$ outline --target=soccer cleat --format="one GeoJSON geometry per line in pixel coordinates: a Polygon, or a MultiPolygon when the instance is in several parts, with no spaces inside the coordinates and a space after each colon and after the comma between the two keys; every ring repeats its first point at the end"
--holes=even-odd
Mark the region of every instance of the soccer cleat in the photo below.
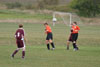
{"type": "Polygon", "coordinates": [[[24,56],[22,56],[22,59],[24,59],[24,56]]]}
{"type": "Polygon", "coordinates": [[[73,51],[77,51],[79,49],[75,48],[74,49],[73,51]]]}
{"type": "Polygon", "coordinates": [[[14,55],[11,55],[11,59],[14,59],[14,55]]]}
{"type": "Polygon", "coordinates": [[[79,50],[78,46],[76,49],[79,50]]]}
{"type": "Polygon", "coordinates": [[[48,50],[50,50],[49,48],[48,50]]]}
{"type": "Polygon", "coordinates": [[[53,51],[55,48],[52,48],[53,51]]]}

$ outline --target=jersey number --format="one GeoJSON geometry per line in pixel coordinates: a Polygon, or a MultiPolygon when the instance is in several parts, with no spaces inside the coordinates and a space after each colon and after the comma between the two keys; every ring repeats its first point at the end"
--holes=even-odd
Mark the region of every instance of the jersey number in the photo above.
{"type": "Polygon", "coordinates": [[[18,38],[20,36],[20,32],[18,32],[17,34],[18,38]]]}

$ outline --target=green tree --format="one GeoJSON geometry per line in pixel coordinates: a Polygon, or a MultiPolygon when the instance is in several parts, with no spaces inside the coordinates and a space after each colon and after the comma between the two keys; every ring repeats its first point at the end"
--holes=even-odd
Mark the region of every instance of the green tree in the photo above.
{"type": "Polygon", "coordinates": [[[6,3],[7,8],[9,9],[18,8],[22,7],[22,4],[18,2],[13,2],[15,3],[6,3]]]}
{"type": "Polygon", "coordinates": [[[43,0],[43,2],[47,5],[58,5],[59,1],[60,0],[43,0]]]}
{"type": "Polygon", "coordinates": [[[38,1],[37,6],[37,8],[42,9],[46,8],[45,7],[45,5],[43,1],[44,0],[38,0],[37,3],[38,1]]]}
{"type": "Polygon", "coordinates": [[[94,17],[98,14],[100,14],[100,0],[73,0],[71,3],[71,7],[74,9],[78,10],[78,14],[82,16],[90,17],[94,17]]]}

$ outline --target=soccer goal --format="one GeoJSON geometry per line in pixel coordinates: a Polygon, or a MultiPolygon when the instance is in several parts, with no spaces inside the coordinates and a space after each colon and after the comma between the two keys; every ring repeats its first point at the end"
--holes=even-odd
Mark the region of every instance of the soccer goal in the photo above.
{"type": "Polygon", "coordinates": [[[71,26],[72,21],[73,22],[77,22],[79,24],[83,23],[82,22],[78,16],[76,14],[72,13],[60,12],[54,12],[53,15],[53,20],[52,18],[53,24],[54,27],[56,23],[63,23],[67,26],[71,26]]]}

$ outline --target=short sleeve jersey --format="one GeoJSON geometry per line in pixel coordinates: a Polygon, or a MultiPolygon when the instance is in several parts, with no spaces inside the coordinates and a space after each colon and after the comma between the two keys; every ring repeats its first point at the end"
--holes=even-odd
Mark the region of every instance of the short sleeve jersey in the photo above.
{"type": "Polygon", "coordinates": [[[52,32],[51,27],[47,25],[46,28],[47,34],[52,32]]]}
{"type": "Polygon", "coordinates": [[[80,30],[79,26],[72,26],[72,28],[73,32],[71,33],[78,33],[79,29],[80,30]]]}

